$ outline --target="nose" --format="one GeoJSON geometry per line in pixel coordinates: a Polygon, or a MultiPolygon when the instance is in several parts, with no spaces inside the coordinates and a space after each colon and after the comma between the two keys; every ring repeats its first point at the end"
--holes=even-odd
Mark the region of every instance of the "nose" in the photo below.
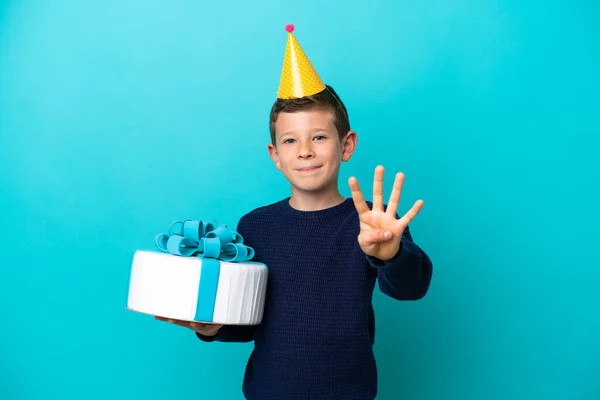
{"type": "Polygon", "coordinates": [[[305,142],[307,141],[301,141],[299,142],[298,151],[298,158],[305,159],[314,157],[314,151],[312,147],[312,143],[311,141],[305,142]]]}

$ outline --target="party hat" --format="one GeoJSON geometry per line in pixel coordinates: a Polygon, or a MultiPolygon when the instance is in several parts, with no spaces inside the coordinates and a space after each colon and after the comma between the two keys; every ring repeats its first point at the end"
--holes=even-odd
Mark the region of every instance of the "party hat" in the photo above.
{"type": "Polygon", "coordinates": [[[299,98],[312,95],[320,92],[326,89],[326,87],[310,62],[293,34],[294,29],[294,25],[286,25],[285,29],[288,33],[288,38],[278,93],[278,98],[285,99],[299,98]]]}

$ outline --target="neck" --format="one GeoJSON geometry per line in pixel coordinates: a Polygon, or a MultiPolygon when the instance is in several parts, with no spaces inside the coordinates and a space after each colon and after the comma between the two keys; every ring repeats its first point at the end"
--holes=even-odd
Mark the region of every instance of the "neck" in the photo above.
{"type": "Polygon", "coordinates": [[[292,194],[289,201],[290,206],[297,210],[306,211],[314,211],[321,210],[333,207],[342,203],[345,199],[339,192],[337,187],[335,186],[328,189],[317,192],[310,192],[302,191],[296,188],[292,187],[292,194]]]}

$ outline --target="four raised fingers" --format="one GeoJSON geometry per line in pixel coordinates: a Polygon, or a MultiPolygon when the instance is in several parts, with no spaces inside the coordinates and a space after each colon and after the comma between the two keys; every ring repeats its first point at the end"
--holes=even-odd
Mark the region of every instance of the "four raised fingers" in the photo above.
{"type": "MultiPolygon", "coordinates": [[[[373,186],[373,211],[383,211],[383,188],[384,168],[380,164],[375,170],[373,186]]],[[[390,215],[396,215],[399,205],[405,177],[403,173],[399,172],[396,175],[388,204],[385,212],[390,215]]],[[[349,184],[354,204],[360,216],[361,215],[370,211],[362,193],[356,177],[350,177],[349,184]]],[[[399,224],[406,227],[416,216],[420,211],[423,206],[423,200],[418,200],[408,212],[399,220],[399,224]]]]}

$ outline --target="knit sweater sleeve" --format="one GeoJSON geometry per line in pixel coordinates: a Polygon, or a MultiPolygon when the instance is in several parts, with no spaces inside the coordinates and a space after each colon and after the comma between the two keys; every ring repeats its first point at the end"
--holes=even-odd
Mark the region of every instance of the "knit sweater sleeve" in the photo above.
{"type": "Polygon", "coordinates": [[[257,326],[247,326],[225,325],[220,329],[216,335],[212,336],[205,336],[197,332],[196,331],[196,335],[201,341],[208,342],[234,342],[241,343],[248,342],[252,341],[254,337],[254,332],[257,326]]]}
{"type": "Polygon", "coordinates": [[[381,291],[388,296],[397,300],[417,300],[423,298],[426,294],[429,288],[432,277],[432,262],[428,256],[413,240],[408,227],[404,231],[401,241],[400,250],[393,259],[389,260],[387,264],[378,259],[370,256],[366,256],[371,267],[375,269],[381,291]]]}
{"type": "MultiPolygon", "coordinates": [[[[257,326],[255,325],[246,326],[238,325],[224,325],[215,336],[205,336],[197,332],[196,335],[201,341],[208,342],[212,342],[216,341],[221,342],[249,342],[253,340],[255,331],[257,326]]],[[[251,224],[250,220],[246,215],[239,220],[237,231],[243,238],[246,245],[252,247],[251,232],[251,224]]]]}

